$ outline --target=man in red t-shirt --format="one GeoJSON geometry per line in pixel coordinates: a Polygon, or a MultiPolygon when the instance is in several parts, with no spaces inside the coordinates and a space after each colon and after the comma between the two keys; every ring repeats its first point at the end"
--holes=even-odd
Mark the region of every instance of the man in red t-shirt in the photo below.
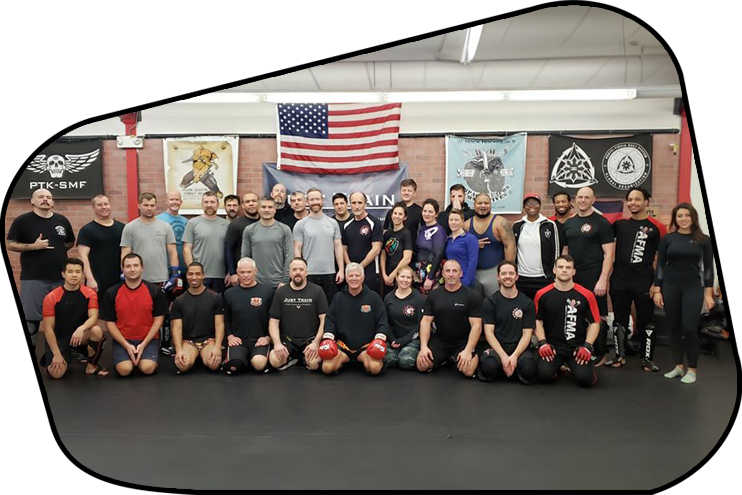
{"type": "Polygon", "coordinates": [[[100,316],[105,321],[109,332],[114,340],[113,351],[115,370],[121,377],[130,375],[135,367],[147,376],[156,372],[159,344],[159,330],[168,311],[167,299],[164,292],[156,285],[142,280],[143,264],[142,258],[137,253],[129,253],[121,260],[125,280],[109,289],[103,299],[100,316]]]}
{"type": "Polygon", "coordinates": [[[46,351],[41,363],[52,378],[58,379],[63,377],[72,358],[72,349],[77,348],[80,353],[88,356],[85,372],[89,375],[107,376],[109,371],[98,366],[105,340],[102,329],[96,324],[98,317],[98,301],[96,292],[82,284],[84,269],[82,260],[75,258],[67,258],[63,266],[62,276],[65,284],[52,290],[43,300],[43,314],[42,327],[46,340],[46,351]]]}

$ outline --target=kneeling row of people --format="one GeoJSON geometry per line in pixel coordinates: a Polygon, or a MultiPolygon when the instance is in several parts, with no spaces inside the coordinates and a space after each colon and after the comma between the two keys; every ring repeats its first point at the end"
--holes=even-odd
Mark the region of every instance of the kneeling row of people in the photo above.
{"type": "MultiPolygon", "coordinates": [[[[505,260],[496,268],[500,289],[482,302],[474,291],[461,284],[461,266],[454,260],[447,261],[442,269],[445,283],[426,297],[412,289],[413,272],[409,267],[397,272],[397,288],[383,299],[364,285],[364,269],[355,262],[345,267],[347,288],[336,296],[329,308],[322,288],[307,281],[307,263],[299,257],[290,262],[290,282],[275,289],[256,282],[258,268],[250,257],[238,262],[238,284],[220,295],[205,288],[203,267],[195,261],[187,268],[188,289],[174,301],[169,311],[176,367],[181,375],[200,361],[211,370],[223,369],[228,375],[250,370],[267,371],[269,365],[281,371],[301,361],[310,370],[321,369],[324,374],[334,374],[349,363],[358,362],[369,375],[377,375],[391,366],[428,372],[451,361],[464,376],[490,381],[501,375],[518,378],[525,383],[554,380],[562,364],[569,365],[578,384],[588,387],[596,382],[590,357],[600,322],[594,294],[573,282],[574,261],[566,254],[555,262],[555,283],[538,292],[534,302],[516,289],[517,267],[505,260]],[[534,330],[539,343],[535,353],[529,348],[534,330]],[[483,329],[487,348],[477,353],[483,329]]],[[[136,368],[148,375],[157,369],[157,337],[164,318],[168,312],[166,296],[158,287],[141,280],[142,259],[132,252],[122,259],[124,281],[105,292],[99,313],[114,341],[114,362],[117,375],[127,376],[136,368]]],[[[96,293],[79,284],[82,278],[79,260],[70,259],[65,265],[63,295],[79,293],[88,304],[78,305],[77,320],[84,320],[69,338],[75,313],[66,311],[68,321],[61,326],[54,322],[55,311],[45,305],[44,331],[47,336],[47,370],[54,379],[63,377],[71,346],[88,344],[87,373],[107,374],[98,364],[105,337],[95,322],[98,318],[96,293]],[[74,337],[81,327],[87,340],[74,337]]]]}

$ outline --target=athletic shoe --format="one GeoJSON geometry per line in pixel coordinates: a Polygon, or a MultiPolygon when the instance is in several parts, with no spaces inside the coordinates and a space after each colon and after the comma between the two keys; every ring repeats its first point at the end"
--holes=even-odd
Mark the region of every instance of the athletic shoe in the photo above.
{"type": "Polygon", "coordinates": [[[71,348],[71,353],[74,358],[80,363],[87,363],[88,357],[74,348],[71,348]]]}
{"type": "Polygon", "coordinates": [[[645,371],[658,372],[660,371],[660,368],[654,363],[650,360],[645,358],[641,360],[641,364],[642,366],[645,371]]]}
{"type": "Polygon", "coordinates": [[[161,352],[162,354],[167,356],[171,356],[175,354],[175,350],[174,347],[170,346],[168,347],[163,347],[161,348],[161,352]]]}
{"type": "Polygon", "coordinates": [[[282,371],[287,369],[297,364],[300,361],[296,358],[292,358],[294,359],[291,359],[284,365],[278,368],[279,371],[282,371]]]}

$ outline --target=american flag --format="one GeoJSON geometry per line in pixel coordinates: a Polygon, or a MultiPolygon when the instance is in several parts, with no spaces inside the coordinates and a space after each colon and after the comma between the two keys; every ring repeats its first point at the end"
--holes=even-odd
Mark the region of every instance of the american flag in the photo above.
{"type": "Polygon", "coordinates": [[[401,103],[389,104],[277,104],[279,126],[278,141],[278,168],[285,171],[311,173],[350,174],[399,169],[398,140],[401,103]]]}

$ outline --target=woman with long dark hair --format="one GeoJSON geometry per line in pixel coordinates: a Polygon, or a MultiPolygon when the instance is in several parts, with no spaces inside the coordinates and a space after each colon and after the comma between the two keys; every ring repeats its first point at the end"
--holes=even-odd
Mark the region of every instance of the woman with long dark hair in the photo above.
{"type": "Polygon", "coordinates": [[[682,383],[695,383],[697,364],[700,347],[698,332],[698,325],[703,307],[709,312],[714,306],[713,291],[714,274],[713,263],[713,255],[710,238],[701,231],[696,209],[688,203],[680,203],[672,211],[670,228],[671,232],[664,237],[659,244],[654,297],[654,301],[657,306],[665,309],[666,321],[675,368],[663,376],[667,378],[682,377],[682,383]],[[684,369],[684,355],[688,363],[684,369]]]}

